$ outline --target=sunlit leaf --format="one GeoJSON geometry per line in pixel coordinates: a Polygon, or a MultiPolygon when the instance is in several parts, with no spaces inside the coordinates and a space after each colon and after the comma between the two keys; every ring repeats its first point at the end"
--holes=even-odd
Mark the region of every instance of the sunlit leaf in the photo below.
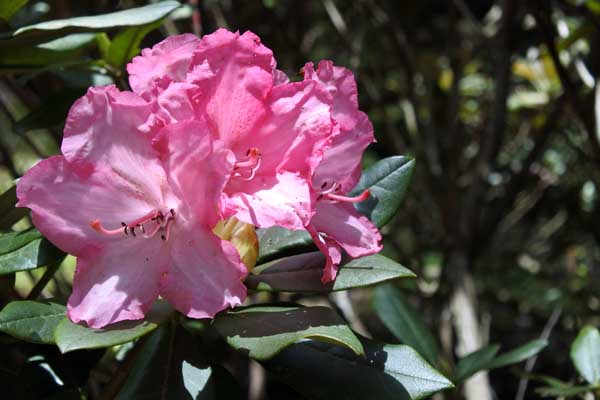
{"type": "Polygon", "coordinates": [[[373,399],[384,400],[421,399],[439,391],[453,387],[451,382],[422,359],[414,350],[407,346],[382,344],[366,339],[361,339],[365,349],[365,357],[357,356],[347,349],[327,343],[309,341],[296,344],[284,350],[272,359],[264,363],[265,367],[284,382],[306,397],[312,399],[343,399],[354,400],[373,399]]]}
{"type": "Polygon", "coordinates": [[[52,262],[57,261],[64,257],[64,253],[55,247],[48,241],[34,228],[25,231],[0,234],[0,275],[9,274],[14,272],[35,269],[47,265],[52,262]]]}
{"type": "Polygon", "coordinates": [[[364,171],[357,185],[349,195],[356,195],[368,188],[372,196],[365,201],[357,204],[357,209],[371,220],[376,226],[381,227],[387,224],[400,208],[402,202],[408,191],[415,165],[414,159],[403,156],[395,156],[380,160],[368,169],[364,171]]]}
{"type": "Polygon", "coordinates": [[[79,17],[47,21],[32,25],[22,27],[13,32],[0,34],[0,48],[32,45],[46,42],[69,34],[87,32],[99,32],[121,28],[138,26],[160,21],[181,5],[175,1],[162,1],[154,4],[101,15],[79,17]]]}
{"type": "Polygon", "coordinates": [[[398,340],[408,345],[413,348],[426,359],[431,363],[435,364],[437,362],[439,351],[436,341],[423,321],[417,310],[407,301],[399,290],[390,284],[381,286],[375,288],[374,305],[375,311],[379,318],[398,340]]]}
{"type": "Polygon", "coordinates": [[[153,331],[170,316],[172,309],[165,302],[156,302],[153,306],[152,310],[147,314],[144,320],[134,321],[125,321],[110,325],[101,329],[93,329],[80,325],[75,324],[66,318],[58,325],[55,331],[55,340],[61,352],[65,353],[76,350],[83,349],[91,349],[108,347],[128,342],[143,336],[153,331]]]}
{"type": "Polygon", "coordinates": [[[333,310],[325,307],[277,307],[255,306],[240,311],[230,312],[217,316],[214,321],[214,326],[233,348],[248,353],[249,357],[259,360],[269,359],[286,347],[300,340],[308,338],[335,343],[347,347],[357,354],[363,354],[362,345],[348,326],[333,310]]]}
{"type": "Polygon", "coordinates": [[[381,255],[373,255],[342,262],[337,278],[333,284],[324,285],[321,281],[325,259],[324,255],[318,251],[285,258],[261,265],[255,268],[245,281],[246,286],[257,290],[293,292],[322,292],[344,290],[356,287],[363,287],[398,278],[414,277],[415,275],[409,270],[396,262],[381,255]]]}
{"type": "Polygon", "coordinates": [[[36,343],[54,344],[54,332],[59,323],[65,318],[66,312],[65,306],[50,302],[26,301],[13,301],[4,307],[0,314],[0,331],[20,339],[36,343]]]}
{"type": "Polygon", "coordinates": [[[592,384],[600,384],[600,333],[595,327],[589,326],[585,326],[579,333],[576,339],[571,345],[570,356],[577,370],[586,381],[592,384]]]}

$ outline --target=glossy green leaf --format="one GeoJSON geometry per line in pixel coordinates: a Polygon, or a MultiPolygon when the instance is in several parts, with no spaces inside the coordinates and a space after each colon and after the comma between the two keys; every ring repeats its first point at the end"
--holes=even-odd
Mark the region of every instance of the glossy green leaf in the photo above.
{"type": "Polygon", "coordinates": [[[37,46],[26,46],[14,48],[0,48],[0,68],[16,68],[39,67],[54,64],[62,64],[70,62],[78,62],[82,60],[86,48],[94,42],[96,34],[84,33],[65,36],[37,46]]]}
{"type": "Polygon", "coordinates": [[[414,350],[407,346],[382,344],[366,339],[361,339],[365,349],[365,356],[357,356],[345,348],[326,343],[311,341],[298,343],[284,350],[272,359],[264,363],[265,367],[284,382],[309,399],[336,399],[359,400],[370,399],[387,400],[422,399],[442,390],[453,387],[452,383],[423,360],[414,350]]]}
{"type": "Polygon", "coordinates": [[[59,323],[65,318],[66,312],[65,306],[50,302],[26,301],[14,301],[5,306],[0,313],[0,331],[20,339],[36,343],[54,344],[54,332],[59,323]]]}
{"type": "Polygon", "coordinates": [[[396,156],[383,159],[364,171],[357,185],[349,195],[357,195],[366,189],[370,190],[371,195],[369,199],[357,204],[357,209],[371,220],[376,226],[381,227],[387,224],[399,209],[407,193],[412,177],[415,165],[414,159],[403,156],[396,156]]]}
{"type": "Polygon", "coordinates": [[[143,39],[148,33],[162,25],[163,20],[161,19],[152,23],[134,27],[125,28],[114,37],[107,50],[106,61],[110,64],[120,69],[135,56],[140,52],[140,44],[143,39]]]}
{"type": "Polygon", "coordinates": [[[321,281],[325,259],[324,255],[320,252],[311,252],[281,259],[255,267],[250,275],[246,278],[245,283],[248,287],[258,290],[271,291],[298,292],[323,292],[344,290],[356,287],[363,287],[398,278],[415,277],[412,272],[396,262],[381,255],[374,255],[342,262],[337,278],[333,284],[323,285],[321,281]]]}
{"type": "Polygon", "coordinates": [[[17,202],[16,191],[16,186],[12,186],[12,187],[0,195],[0,229],[4,230],[8,230],[17,222],[28,214],[29,210],[26,208],[16,208],[15,206],[17,202]]]}
{"type": "Polygon", "coordinates": [[[589,326],[585,326],[579,333],[576,339],[571,345],[570,356],[577,370],[586,381],[592,384],[600,384],[600,333],[595,327],[589,326]]]}
{"type": "Polygon", "coordinates": [[[9,21],[14,14],[25,5],[28,3],[28,0],[0,0],[0,19],[5,21],[9,21]]]}
{"type": "Polygon", "coordinates": [[[488,369],[492,369],[499,368],[521,362],[537,354],[548,345],[548,341],[541,339],[536,339],[512,350],[502,354],[497,357],[488,365],[488,369]]]}
{"type": "Polygon", "coordinates": [[[425,324],[417,310],[405,299],[400,290],[391,285],[384,285],[376,288],[374,298],[374,306],[377,316],[397,339],[413,348],[427,360],[434,365],[437,362],[439,351],[436,341],[425,324]]]}
{"type": "Polygon", "coordinates": [[[219,398],[232,398],[230,397],[217,397],[218,391],[213,378],[214,370],[203,358],[196,339],[179,325],[165,324],[148,336],[135,361],[131,372],[125,384],[117,396],[116,400],[143,399],[149,400],[158,399],[184,399],[213,400],[219,398]]]}
{"type": "Polygon", "coordinates": [[[286,347],[300,340],[308,338],[335,343],[347,347],[357,354],[363,354],[362,345],[348,326],[333,310],[325,307],[277,307],[255,306],[238,311],[222,314],[216,317],[213,325],[221,335],[225,337],[229,345],[234,348],[248,353],[249,357],[259,360],[268,360],[286,347]]]}
{"type": "Polygon", "coordinates": [[[154,305],[144,320],[134,321],[125,321],[110,325],[101,329],[93,329],[75,324],[66,318],[59,324],[55,331],[55,341],[62,353],[83,349],[91,349],[108,347],[132,341],[149,333],[154,330],[171,315],[172,309],[165,302],[157,301],[154,305]]]}
{"type": "Polygon", "coordinates": [[[258,229],[256,233],[259,241],[259,254],[258,263],[260,264],[289,255],[310,251],[316,249],[313,241],[307,231],[293,231],[278,227],[265,229],[258,229]]]}
{"type": "Polygon", "coordinates": [[[499,345],[489,345],[467,355],[458,362],[456,369],[456,381],[463,381],[479,371],[486,370],[487,367],[494,358],[500,347],[499,345]]]}
{"type": "Polygon", "coordinates": [[[59,260],[64,257],[64,253],[55,247],[48,241],[35,229],[31,229],[21,232],[13,232],[0,235],[0,275],[13,273],[18,271],[29,270],[37,268],[59,260]]]}
{"type": "Polygon", "coordinates": [[[13,32],[5,34],[0,34],[0,48],[32,45],[47,42],[69,34],[87,32],[101,32],[120,28],[140,26],[158,21],[164,18],[181,5],[175,1],[162,1],[154,4],[101,15],[78,17],[67,19],[51,20],[20,28],[13,32]]]}

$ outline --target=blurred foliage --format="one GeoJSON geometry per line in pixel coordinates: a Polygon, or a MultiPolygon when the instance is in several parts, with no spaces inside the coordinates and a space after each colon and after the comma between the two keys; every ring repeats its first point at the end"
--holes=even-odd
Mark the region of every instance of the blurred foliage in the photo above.
{"type": "MultiPolygon", "coordinates": [[[[107,13],[147,5],[144,0],[30,1],[16,13],[11,7],[23,2],[1,1],[0,26],[13,44],[0,48],[0,187],[3,191],[39,159],[58,152],[62,127],[70,104],[90,86],[111,83],[127,88],[124,64],[139,50],[169,35],[186,32],[209,33],[219,27],[253,31],[275,52],[279,67],[295,80],[306,60],[330,59],[355,71],[359,85],[359,102],[374,124],[377,140],[363,159],[366,167],[385,157],[400,154],[416,158],[413,182],[400,212],[385,228],[384,254],[403,263],[418,275],[417,281],[400,283],[404,297],[396,302],[367,288],[350,291],[351,311],[336,295],[304,297],[258,292],[257,299],[292,300],[314,305],[329,300],[336,304],[357,331],[391,342],[411,340],[393,337],[403,331],[389,319],[378,320],[386,310],[376,305],[415,310],[434,337],[410,335],[441,347],[427,358],[436,358],[441,369],[469,375],[474,362],[487,366],[498,350],[495,344],[471,355],[459,346],[460,334],[451,317],[458,317],[451,306],[458,289],[465,289],[475,309],[482,344],[497,343],[504,349],[513,349],[536,337],[550,343],[534,362],[515,369],[497,369],[490,373],[491,388],[498,398],[537,398],[532,374],[543,374],[545,383],[556,390],[539,393],[557,396],[588,391],[589,376],[581,371],[586,383],[568,361],[568,348],[584,325],[600,326],[600,268],[600,209],[597,193],[600,186],[600,91],[597,81],[600,68],[600,2],[593,0],[408,0],[303,0],[192,0],[183,7],[132,26],[117,20],[107,20],[101,28],[61,27],[61,37],[41,30],[10,31],[17,28],[55,19],[107,13]],[[573,382],[581,390],[569,393],[564,382],[573,382]]],[[[45,398],[56,390],[56,381],[44,366],[58,358],[57,349],[21,343],[0,354],[0,364],[6,369],[27,367],[20,378],[36,384],[10,385],[6,374],[0,376],[10,398],[45,398]]],[[[59,372],[66,388],[84,388],[93,399],[118,376],[118,364],[100,349],[69,353],[59,372]]],[[[0,277],[0,306],[13,297],[26,297],[44,273],[38,269],[0,277]]],[[[42,297],[66,297],[74,262],[68,257],[42,292],[42,297]]],[[[300,398],[270,376],[254,398],[300,398]]],[[[24,214],[4,215],[0,217],[19,231],[31,226],[24,214]]],[[[238,377],[250,366],[239,362],[231,370],[238,377]]],[[[31,240],[30,251],[42,251],[42,239],[31,240]]],[[[243,391],[255,390],[253,380],[242,382],[243,391]]],[[[461,399],[461,387],[443,396],[461,399]]],[[[295,356],[293,349],[279,357],[278,363],[295,356]]]]}

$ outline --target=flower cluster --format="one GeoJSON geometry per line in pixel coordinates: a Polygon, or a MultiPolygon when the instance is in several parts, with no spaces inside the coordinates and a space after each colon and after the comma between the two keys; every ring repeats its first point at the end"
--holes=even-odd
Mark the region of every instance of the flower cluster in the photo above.
{"type": "Polygon", "coordinates": [[[308,230],[327,259],[322,281],[333,281],[344,250],[351,258],[379,252],[381,238],[375,226],[352,206],[370,196],[367,191],[355,197],[346,196],[358,181],[362,152],[373,139],[373,128],[366,115],[358,109],[356,84],[352,72],[323,60],[316,69],[310,62],[302,68],[304,80],[292,83],[277,67],[271,51],[251,31],[241,34],[220,30],[201,39],[189,34],[170,37],[132,60],[127,68],[132,91],[121,91],[113,86],[92,88],[72,106],[65,127],[60,155],[39,162],[17,184],[18,206],[31,208],[34,225],[54,244],[77,257],[73,291],[68,302],[68,316],[75,322],[84,321],[89,327],[101,327],[118,321],[142,318],[154,300],[160,295],[183,313],[194,318],[211,317],[224,308],[241,304],[247,293],[242,281],[248,271],[232,243],[215,234],[214,227],[231,219],[262,228],[275,226],[308,230]]]}

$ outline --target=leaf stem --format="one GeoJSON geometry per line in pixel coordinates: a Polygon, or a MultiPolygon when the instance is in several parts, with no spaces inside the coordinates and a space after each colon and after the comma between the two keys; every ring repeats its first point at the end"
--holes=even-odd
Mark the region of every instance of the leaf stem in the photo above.
{"type": "Polygon", "coordinates": [[[57,271],[65,257],[61,257],[60,259],[56,261],[49,264],[48,265],[46,270],[40,279],[35,285],[27,297],[27,300],[35,300],[42,292],[48,283],[52,278],[57,271]]]}

